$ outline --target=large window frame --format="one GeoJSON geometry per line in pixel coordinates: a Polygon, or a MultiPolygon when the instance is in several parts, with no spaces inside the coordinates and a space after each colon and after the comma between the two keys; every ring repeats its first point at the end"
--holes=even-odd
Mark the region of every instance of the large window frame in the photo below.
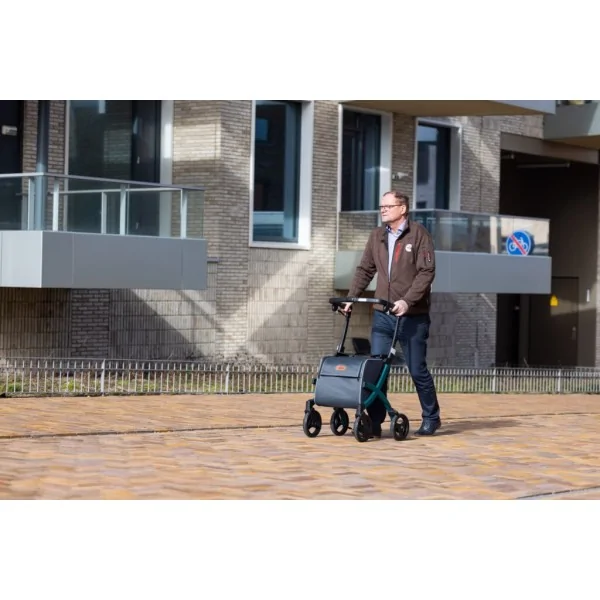
{"type": "Polygon", "coordinates": [[[347,214],[358,214],[379,213],[379,202],[384,193],[392,189],[392,165],[393,123],[393,114],[388,112],[362,108],[362,107],[347,106],[339,103],[338,140],[338,213],[347,214]],[[349,210],[344,210],[342,194],[343,190],[343,158],[344,136],[344,113],[349,112],[371,115],[378,115],[381,119],[379,153],[379,183],[377,196],[373,199],[372,206],[365,206],[363,198],[362,208],[349,210]]]}
{"type": "MultiPolygon", "coordinates": [[[[174,100],[160,100],[160,140],[158,174],[159,184],[167,186],[172,185],[173,171],[173,138],[174,100]]],[[[159,206],[159,237],[172,237],[172,198],[170,192],[160,193],[159,206]]],[[[65,100],[65,107],[64,170],[65,174],[70,174],[69,164],[70,148],[70,130],[71,100],[65,100]]],[[[65,230],[69,229],[68,217],[69,213],[68,207],[69,197],[65,194],[63,203],[65,230]]],[[[65,190],[68,190],[68,180],[65,180],[65,190]]]]}
{"type": "Polygon", "coordinates": [[[462,143],[463,129],[462,125],[441,120],[418,117],[415,121],[413,180],[413,188],[412,209],[460,211],[461,203],[461,180],[462,158],[462,143]],[[448,130],[448,145],[449,153],[447,190],[448,204],[444,207],[418,207],[419,150],[419,125],[448,130]]]}
{"type": "MultiPolygon", "coordinates": [[[[300,106],[300,117],[299,121],[300,139],[298,170],[296,183],[298,192],[298,201],[296,214],[297,226],[296,239],[288,241],[283,240],[273,241],[254,239],[254,226],[258,220],[255,215],[256,163],[256,145],[257,141],[265,140],[269,133],[264,123],[257,123],[257,100],[252,100],[251,129],[250,167],[249,188],[249,247],[311,250],[312,180],[313,147],[314,139],[314,100],[295,100],[300,106]]],[[[270,219],[280,222],[281,218],[278,213],[283,211],[265,212],[261,219],[264,223],[270,219]]]]}

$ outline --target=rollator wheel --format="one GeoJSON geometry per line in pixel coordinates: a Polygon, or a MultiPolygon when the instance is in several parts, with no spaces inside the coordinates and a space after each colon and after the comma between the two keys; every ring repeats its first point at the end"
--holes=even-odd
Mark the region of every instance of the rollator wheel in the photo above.
{"type": "Polygon", "coordinates": [[[347,413],[344,409],[336,409],[332,414],[330,420],[330,428],[334,435],[339,436],[343,436],[347,431],[349,427],[349,417],[347,413]]]}
{"type": "Polygon", "coordinates": [[[409,424],[409,420],[405,414],[399,413],[392,418],[390,428],[393,436],[396,441],[401,441],[405,439],[408,435],[410,427],[409,424]]]}
{"type": "Polygon", "coordinates": [[[372,431],[372,425],[371,420],[367,414],[363,414],[355,419],[353,429],[353,434],[358,442],[365,442],[371,437],[372,431]]]}
{"type": "Polygon", "coordinates": [[[303,431],[308,437],[313,438],[317,436],[320,432],[322,425],[322,419],[320,413],[313,409],[305,414],[303,422],[303,431]]]}

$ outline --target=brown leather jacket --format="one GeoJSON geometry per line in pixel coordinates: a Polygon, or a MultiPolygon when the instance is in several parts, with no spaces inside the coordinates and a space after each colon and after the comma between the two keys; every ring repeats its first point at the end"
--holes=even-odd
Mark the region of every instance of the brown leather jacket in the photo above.
{"type": "Polygon", "coordinates": [[[408,305],[408,315],[429,313],[431,286],[435,276],[435,254],[432,238],[427,229],[420,224],[409,219],[406,228],[395,243],[391,272],[391,276],[388,281],[388,235],[385,225],[375,228],[371,233],[349,290],[349,296],[360,297],[375,275],[378,273],[375,297],[393,303],[401,299],[405,300],[408,305]]]}

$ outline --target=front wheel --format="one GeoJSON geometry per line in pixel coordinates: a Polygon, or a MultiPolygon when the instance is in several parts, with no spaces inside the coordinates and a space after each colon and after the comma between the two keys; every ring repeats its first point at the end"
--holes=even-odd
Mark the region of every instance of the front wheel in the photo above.
{"type": "Polygon", "coordinates": [[[398,413],[392,418],[390,428],[391,432],[393,436],[396,441],[401,441],[405,439],[408,435],[410,427],[408,417],[402,413],[398,413]]]}
{"type": "Polygon", "coordinates": [[[311,411],[306,412],[304,417],[303,424],[303,431],[308,437],[313,438],[317,436],[320,432],[322,425],[322,420],[321,416],[319,412],[313,409],[309,410],[311,411]]]}

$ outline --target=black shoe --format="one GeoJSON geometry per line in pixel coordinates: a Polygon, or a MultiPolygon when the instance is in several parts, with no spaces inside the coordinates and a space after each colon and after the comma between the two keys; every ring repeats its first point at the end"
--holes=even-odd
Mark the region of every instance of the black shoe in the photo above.
{"type": "Polygon", "coordinates": [[[416,432],[415,430],[415,435],[423,436],[428,435],[434,435],[437,429],[441,428],[441,420],[434,421],[430,421],[424,420],[420,428],[416,432]]]}

